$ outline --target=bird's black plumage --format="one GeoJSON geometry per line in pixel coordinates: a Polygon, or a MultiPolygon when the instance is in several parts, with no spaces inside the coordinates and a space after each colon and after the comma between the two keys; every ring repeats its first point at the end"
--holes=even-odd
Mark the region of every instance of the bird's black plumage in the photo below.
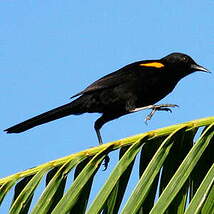
{"type": "Polygon", "coordinates": [[[22,132],[31,128],[51,121],[59,118],[73,114],[75,115],[85,113],[92,113],[97,112],[103,114],[95,123],[95,129],[100,143],[102,143],[100,132],[101,127],[107,122],[122,116],[139,110],[148,108],[153,109],[153,113],[157,110],[170,110],[166,107],[175,106],[173,105],[167,105],[155,106],[154,104],[163,98],[171,92],[179,81],[184,77],[196,71],[203,71],[208,72],[208,70],[203,67],[196,64],[192,58],[187,55],[180,53],[173,53],[159,60],[148,60],[135,62],[101,78],[93,83],[84,90],[71,97],[73,98],[79,96],[78,98],[71,102],[25,121],[9,128],[5,130],[8,133],[17,133],[22,132]]]}

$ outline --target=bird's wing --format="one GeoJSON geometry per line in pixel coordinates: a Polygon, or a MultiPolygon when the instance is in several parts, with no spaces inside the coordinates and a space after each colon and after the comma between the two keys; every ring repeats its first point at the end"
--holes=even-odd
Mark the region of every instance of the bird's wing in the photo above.
{"type": "Polygon", "coordinates": [[[122,84],[125,82],[133,81],[138,79],[138,72],[141,72],[149,69],[149,66],[151,70],[159,68],[157,66],[163,65],[162,64],[156,61],[148,60],[146,61],[139,61],[128,65],[120,69],[101,78],[96,81],[90,85],[82,91],[72,96],[71,98],[84,94],[86,94],[100,90],[117,86],[118,85],[122,84]]]}
{"type": "Polygon", "coordinates": [[[98,90],[104,89],[116,86],[124,82],[125,80],[126,82],[128,78],[127,74],[125,75],[124,76],[124,72],[116,71],[101,78],[96,81],[90,85],[82,91],[72,96],[71,98],[73,98],[80,95],[85,94],[86,94],[97,91],[98,90]]]}

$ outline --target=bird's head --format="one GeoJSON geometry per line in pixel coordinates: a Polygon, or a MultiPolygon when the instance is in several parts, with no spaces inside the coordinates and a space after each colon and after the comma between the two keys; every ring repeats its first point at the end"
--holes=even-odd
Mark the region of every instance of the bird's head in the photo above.
{"type": "Polygon", "coordinates": [[[160,60],[164,65],[166,69],[170,72],[176,72],[176,75],[183,77],[187,75],[196,71],[208,72],[210,73],[207,69],[202,66],[198,65],[191,57],[185,54],[181,53],[173,53],[166,56],[160,60]]]}

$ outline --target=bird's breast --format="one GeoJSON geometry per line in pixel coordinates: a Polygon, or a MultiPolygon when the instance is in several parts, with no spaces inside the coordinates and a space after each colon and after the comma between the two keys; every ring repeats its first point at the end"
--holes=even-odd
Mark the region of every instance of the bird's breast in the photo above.
{"type": "Polygon", "coordinates": [[[162,77],[157,78],[153,77],[155,78],[146,79],[146,81],[142,81],[142,83],[139,83],[138,88],[138,93],[137,91],[138,97],[138,101],[137,106],[144,106],[153,104],[159,101],[169,94],[175,87],[177,83],[177,81],[172,81],[168,78],[160,78],[162,77]]]}

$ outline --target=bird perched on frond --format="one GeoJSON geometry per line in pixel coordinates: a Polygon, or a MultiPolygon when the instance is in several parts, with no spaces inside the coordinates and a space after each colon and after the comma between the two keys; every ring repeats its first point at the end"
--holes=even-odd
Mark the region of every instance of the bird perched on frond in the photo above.
{"type": "Polygon", "coordinates": [[[196,71],[208,72],[207,69],[199,65],[188,55],[180,53],[172,53],[160,59],[154,60],[147,60],[135,62],[124,67],[99,79],[82,91],[81,91],[70,98],[78,97],[78,98],[69,103],[34,117],[11,127],[5,130],[8,133],[19,133],[27,130],[39,125],[61,118],[70,115],[77,115],[85,113],[101,113],[101,117],[96,120],[94,126],[100,145],[102,142],[100,131],[101,127],[106,123],[127,114],[146,109],[152,109],[151,113],[147,116],[146,120],[150,119],[156,111],[171,111],[169,107],[174,107],[178,105],[171,104],[155,105],[155,104],[171,92],[182,78],[196,71]]]}

